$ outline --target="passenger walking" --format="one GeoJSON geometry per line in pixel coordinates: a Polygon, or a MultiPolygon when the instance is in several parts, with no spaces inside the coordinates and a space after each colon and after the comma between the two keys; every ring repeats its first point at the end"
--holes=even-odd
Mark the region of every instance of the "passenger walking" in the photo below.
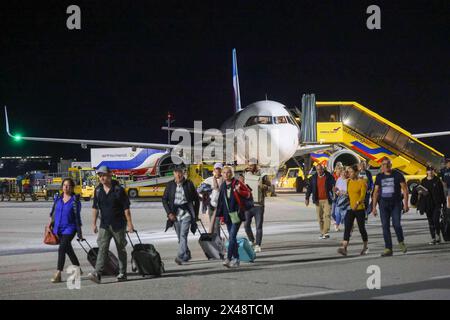
{"type": "Polygon", "coordinates": [[[78,238],[82,239],[81,220],[80,214],[81,210],[81,204],[78,197],[74,193],[75,184],[73,180],[69,178],[65,178],[62,183],[62,195],[55,200],[50,216],[50,224],[52,227],[52,232],[58,236],[59,242],[57,270],[50,282],[57,283],[62,282],[62,273],[64,269],[66,254],[67,254],[72,264],[72,265],[80,267],[79,261],[75,253],[71,243],[77,233],[78,238]]]}
{"type": "Polygon", "coordinates": [[[323,164],[318,164],[316,167],[316,172],[310,179],[305,196],[305,205],[309,207],[309,200],[312,194],[312,200],[316,207],[316,211],[321,233],[319,239],[330,239],[329,233],[331,222],[331,208],[333,193],[333,189],[335,185],[335,180],[331,174],[324,170],[323,164]]]}
{"type": "Polygon", "coordinates": [[[359,164],[359,177],[365,180],[367,185],[367,189],[366,194],[364,201],[364,203],[366,214],[366,220],[371,211],[370,204],[370,200],[373,189],[373,178],[372,174],[368,169],[366,160],[361,160],[359,164]]]}
{"type": "Polygon", "coordinates": [[[254,206],[245,212],[246,220],[244,224],[245,231],[249,239],[249,240],[253,245],[255,253],[261,252],[262,248],[261,249],[263,234],[263,227],[265,207],[265,200],[266,194],[271,184],[267,176],[262,174],[255,159],[254,159],[247,169],[244,175],[244,179],[245,183],[249,188],[251,190],[254,202],[254,206]],[[256,240],[251,225],[253,218],[255,218],[256,232],[256,240]]]}
{"type": "Polygon", "coordinates": [[[184,177],[185,167],[182,165],[178,165],[173,169],[174,180],[170,181],[167,185],[162,199],[162,203],[166,212],[168,220],[168,226],[173,226],[177,235],[179,244],[177,256],[174,261],[179,265],[181,265],[191,260],[191,252],[188,246],[188,239],[189,229],[194,235],[197,230],[197,222],[200,204],[198,193],[192,181],[184,177]]]}
{"type": "Polygon", "coordinates": [[[366,255],[368,251],[368,237],[365,225],[365,216],[366,218],[364,200],[367,188],[366,180],[359,178],[358,171],[358,165],[354,165],[348,168],[349,176],[347,191],[350,204],[350,210],[347,211],[345,218],[345,225],[344,236],[341,249],[340,247],[337,252],[345,256],[347,255],[347,248],[350,240],[355,218],[357,221],[358,226],[363,242],[363,247],[359,255],[366,255]]]}
{"type": "Polygon", "coordinates": [[[209,196],[209,204],[207,204],[207,211],[209,219],[209,233],[217,233],[220,237],[220,220],[217,216],[214,220],[212,220],[217,204],[219,193],[220,187],[223,182],[222,171],[223,167],[222,163],[216,163],[214,166],[213,175],[204,180],[202,184],[205,184],[210,186],[212,190],[209,196]]]}
{"type": "Polygon", "coordinates": [[[441,243],[440,232],[441,234],[440,225],[440,219],[441,209],[446,207],[446,198],[444,192],[443,185],[441,181],[435,174],[434,168],[430,167],[427,167],[427,177],[421,181],[421,186],[427,190],[421,193],[422,200],[419,202],[423,205],[419,209],[423,212],[425,212],[427,217],[431,236],[431,241],[429,244],[433,245],[441,243]]]}
{"type": "Polygon", "coordinates": [[[441,171],[441,176],[446,192],[447,204],[447,208],[450,208],[450,158],[449,158],[445,160],[445,169],[444,167],[441,171]]]}
{"type": "Polygon", "coordinates": [[[119,263],[119,274],[116,281],[127,281],[127,269],[126,232],[133,233],[134,227],[132,222],[129,199],[124,189],[117,181],[112,179],[112,174],[109,168],[105,166],[101,166],[97,171],[101,183],[96,187],[93,202],[93,232],[98,235],[97,242],[99,249],[95,269],[95,271],[89,274],[89,279],[94,282],[101,283],[101,278],[108,253],[111,240],[114,239],[117,250],[119,263]],[[100,212],[100,228],[97,227],[97,220],[100,212]]]}
{"type": "Polygon", "coordinates": [[[403,209],[404,213],[409,212],[408,199],[409,194],[404,176],[399,172],[395,170],[392,170],[392,162],[387,158],[382,159],[382,172],[377,174],[373,194],[373,205],[372,212],[376,217],[377,213],[376,208],[377,204],[379,204],[381,222],[383,230],[383,234],[385,245],[385,249],[381,256],[385,257],[393,255],[392,240],[390,228],[391,218],[400,248],[403,253],[407,253],[407,248],[404,242],[404,236],[401,224],[402,206],[402,198],[403,200],[403,209]]]}
{"type": "Polygon", "coordinates": [[[348,171],[344,169],[340,171],[340,176],[337,180],[334,188],[334,192],[335,196],[334,198],[332,212],[332,216],[335,222],[334,227],[336,231],[340,231],[340,225],[344,223],[346,214],[350,204],[348,200],[347,188],[348,176],[348,171]]]}
{"type": "Polygon", "coordinates": [[[233,170],[231,166],[225,166],[223,169],[224,182],[220,189],[218,204],[216,212],[217,217],[223,217],[229,233],[229,243],[227,253],[227,257],[223,264],[226,268],[235,268],[239,267],[240,263],[237,239],[237,234],[241,225],[242,221],[245,221],[244,198],[249,199],[251,195],[250,191],[246,186],[236,179],[235,180],[233,170]]]}

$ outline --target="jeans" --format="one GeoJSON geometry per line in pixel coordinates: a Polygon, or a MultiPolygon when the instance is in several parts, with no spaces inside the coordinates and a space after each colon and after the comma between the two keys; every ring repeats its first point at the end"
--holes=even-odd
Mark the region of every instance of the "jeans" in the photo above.
{"type": "Polygon", "coordinates": [[[63,271],[65,262],[66,254],[68,255],[70,260],[72,264],[76,266],[80,266],[79,260],[78,259],[73,249],[71,242],[75,236],[75,232],[74,234],[68,235],[58,235],[60,242],[58,252],[58,257],[57,270],[59,271],[63,271]]]}
{"type": "Polygon", "coordinates": [[[111,226],[105,228],[99,228],[97,243],[99,248],[97,260],[95,268],[97,273],[101,275],[103,271],[104,265],[107,258],[111,239],[114,239],[116,246],[118,254],[119,266],[119,272],[126,275],[127,269],[127,254],[126,247],[127,243],[126,236],[126,229],[125,227],[117,231],[113,230],[111,226]]]}
{"type": "Polygon", "coordinates": [[[356,218],[359,230],[363,241],[366,242],[368,241],[368,237],[367,232],[365,226],[365,210],[348,210],[345,219],[344,241],[349,241],[355,218],[356,218]]]}
{"type": "Polygon", "coordinates": [[[255,238],[252,229],[251,225],[253,217],[255,217],[256,231],[256,245],[261,246],[263,234],[264,209],[264,206],[256,206],[245,212],[246,220],[244,224],[245,231],[250,241],[251,242],[255,242],[255,238]]]}
{"type": "Polygon", "coordinates": [[[227,227],[229,235],[229,243],[227,253],[227,259],[231,261],[234,258],[238,260],[239,260],[239,254],[238,249],[237,236],[241,223],[233,224],[231,221],[227,223],[227,227]]]}
{"type": "Polygon", "coordinates": [[[186,218],[179,221],[174,221],[174,226],[178,239],[179,246],[178,251],[177,257],[181,260],[185,262],[189,261],[191,258],[191,253],[188,247],[188,236],[191,224],[191,218],[186,218]]]}
{"type": "Polygon", "coordinates": [[[335,221],[335,224],[338,226],[343,223],[345,224],[345,219],[347,211],[347,210],[348,209],[337,206],[335,202],[333,202],[332,209],[332,217],[335,221]]]}
{"type": "Polygon", "coordinates": [[[428,220],[430,232],[432,239],[436,239],[436,236],[440,237],[441,230],[440,229],[440,209],[441,208],[437,207],[433,210],[429,212],[425,212],[428,220]]]}
{"type": "Polygon", "coordinates": [[[380,211],[380,217],[382,225],[383,231],[383,235],[385,244],[385,248],[392,250],[392,240],[390,228],[390,222],[392,217],[392,223],[399,243],[404,241],[404,237],[403,232],[401,225],[401,215],[402,201],[388,201],[380,199],[379,207],[380,211]]]}

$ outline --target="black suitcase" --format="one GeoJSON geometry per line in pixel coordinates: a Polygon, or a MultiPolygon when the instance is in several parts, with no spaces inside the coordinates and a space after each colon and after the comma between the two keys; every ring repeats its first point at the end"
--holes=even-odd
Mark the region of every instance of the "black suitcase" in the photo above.
{"type": "Polygon", "coordinates": [[[450,209],[446,208],[443,208],[441,214],[440,225],[441,231],[444,241],[450,241],[450,209]]]}
{"type": "Polygon", "coordinates": [[[151,275],[156,276],[161,276],[161,274],[165,272],[164,265],[158,252],[152,244],[143,244],[136,230],[134,230],[139,241],[139,244],[134,245],[127,231],[127,235],[132,246],[133,247],[131,263],[133,272],[137,271],[143,276],[151,275]]]}
{"type": "Polygon", "coordinates": [[[201,221],[200,221],[204,231],[204,233],[200,233],[199,244],[203,251],[204,251],[205,255],[208,260],[224,260],[224,244],[221,238],[218,234],[214,233],[208,233],[205,227],[201,221]]]}
{"type": "MultiPolygon", "coordinates": [[[[102,275],[111,276],[117,276],[119,273],[119,262],[117,257],[110,251],[108,251],[108,254],[107,259],[104,266],[103,273],[102,275]]],[[[95,269],[97,258],[99,248],[97,247],[92,248],[86,239],[77,239],[78,242],[87,255],[87,260],[95,269]],[[82,244],[84,240],[88,246],[90,250],[88,251],[82,244]]]]}

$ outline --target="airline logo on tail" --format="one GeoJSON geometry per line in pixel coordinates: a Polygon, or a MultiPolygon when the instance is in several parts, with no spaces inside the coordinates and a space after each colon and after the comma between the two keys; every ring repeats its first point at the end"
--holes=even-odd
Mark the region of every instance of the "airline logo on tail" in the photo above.
{"type": "Polygon", "coordinates": [[[233,61],[233,86],[234,90],[235,108],[235,112],[237,112],[241,110],[240,90],[239,86],[238,69],[237,64],[236,49],[233,49],[232,53],[233,61]]]}

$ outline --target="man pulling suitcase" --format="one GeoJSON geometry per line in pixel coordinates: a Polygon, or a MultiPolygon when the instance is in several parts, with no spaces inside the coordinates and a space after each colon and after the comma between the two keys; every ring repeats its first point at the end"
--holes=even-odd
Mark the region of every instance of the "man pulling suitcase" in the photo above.
{"type": "Polygon", "coordinates": [[[108,256],[108,252],[111,239],[114,239],[118,253],[119,265],[119,274],[116,281],[125,281],[127,278],[127,271],[126,230],[131,233],[135,230],[131,218],[130,205],[130,201],[124,190],[117,181],[113,181],[111,172],[109,168],[105,166],[101,166],[97,171],[99,177],[100,183],[95,190],[93,205],[93,229],[94,233],[98,233],[97,241],[99,249],[95,268],[95,272],[89,273],[89,279],[96,283],[101,283],[101,277],[104,270],[105,262],[108,256]],[[100,211],[100,228],[97,227],[97,219],[100,211]]]}

